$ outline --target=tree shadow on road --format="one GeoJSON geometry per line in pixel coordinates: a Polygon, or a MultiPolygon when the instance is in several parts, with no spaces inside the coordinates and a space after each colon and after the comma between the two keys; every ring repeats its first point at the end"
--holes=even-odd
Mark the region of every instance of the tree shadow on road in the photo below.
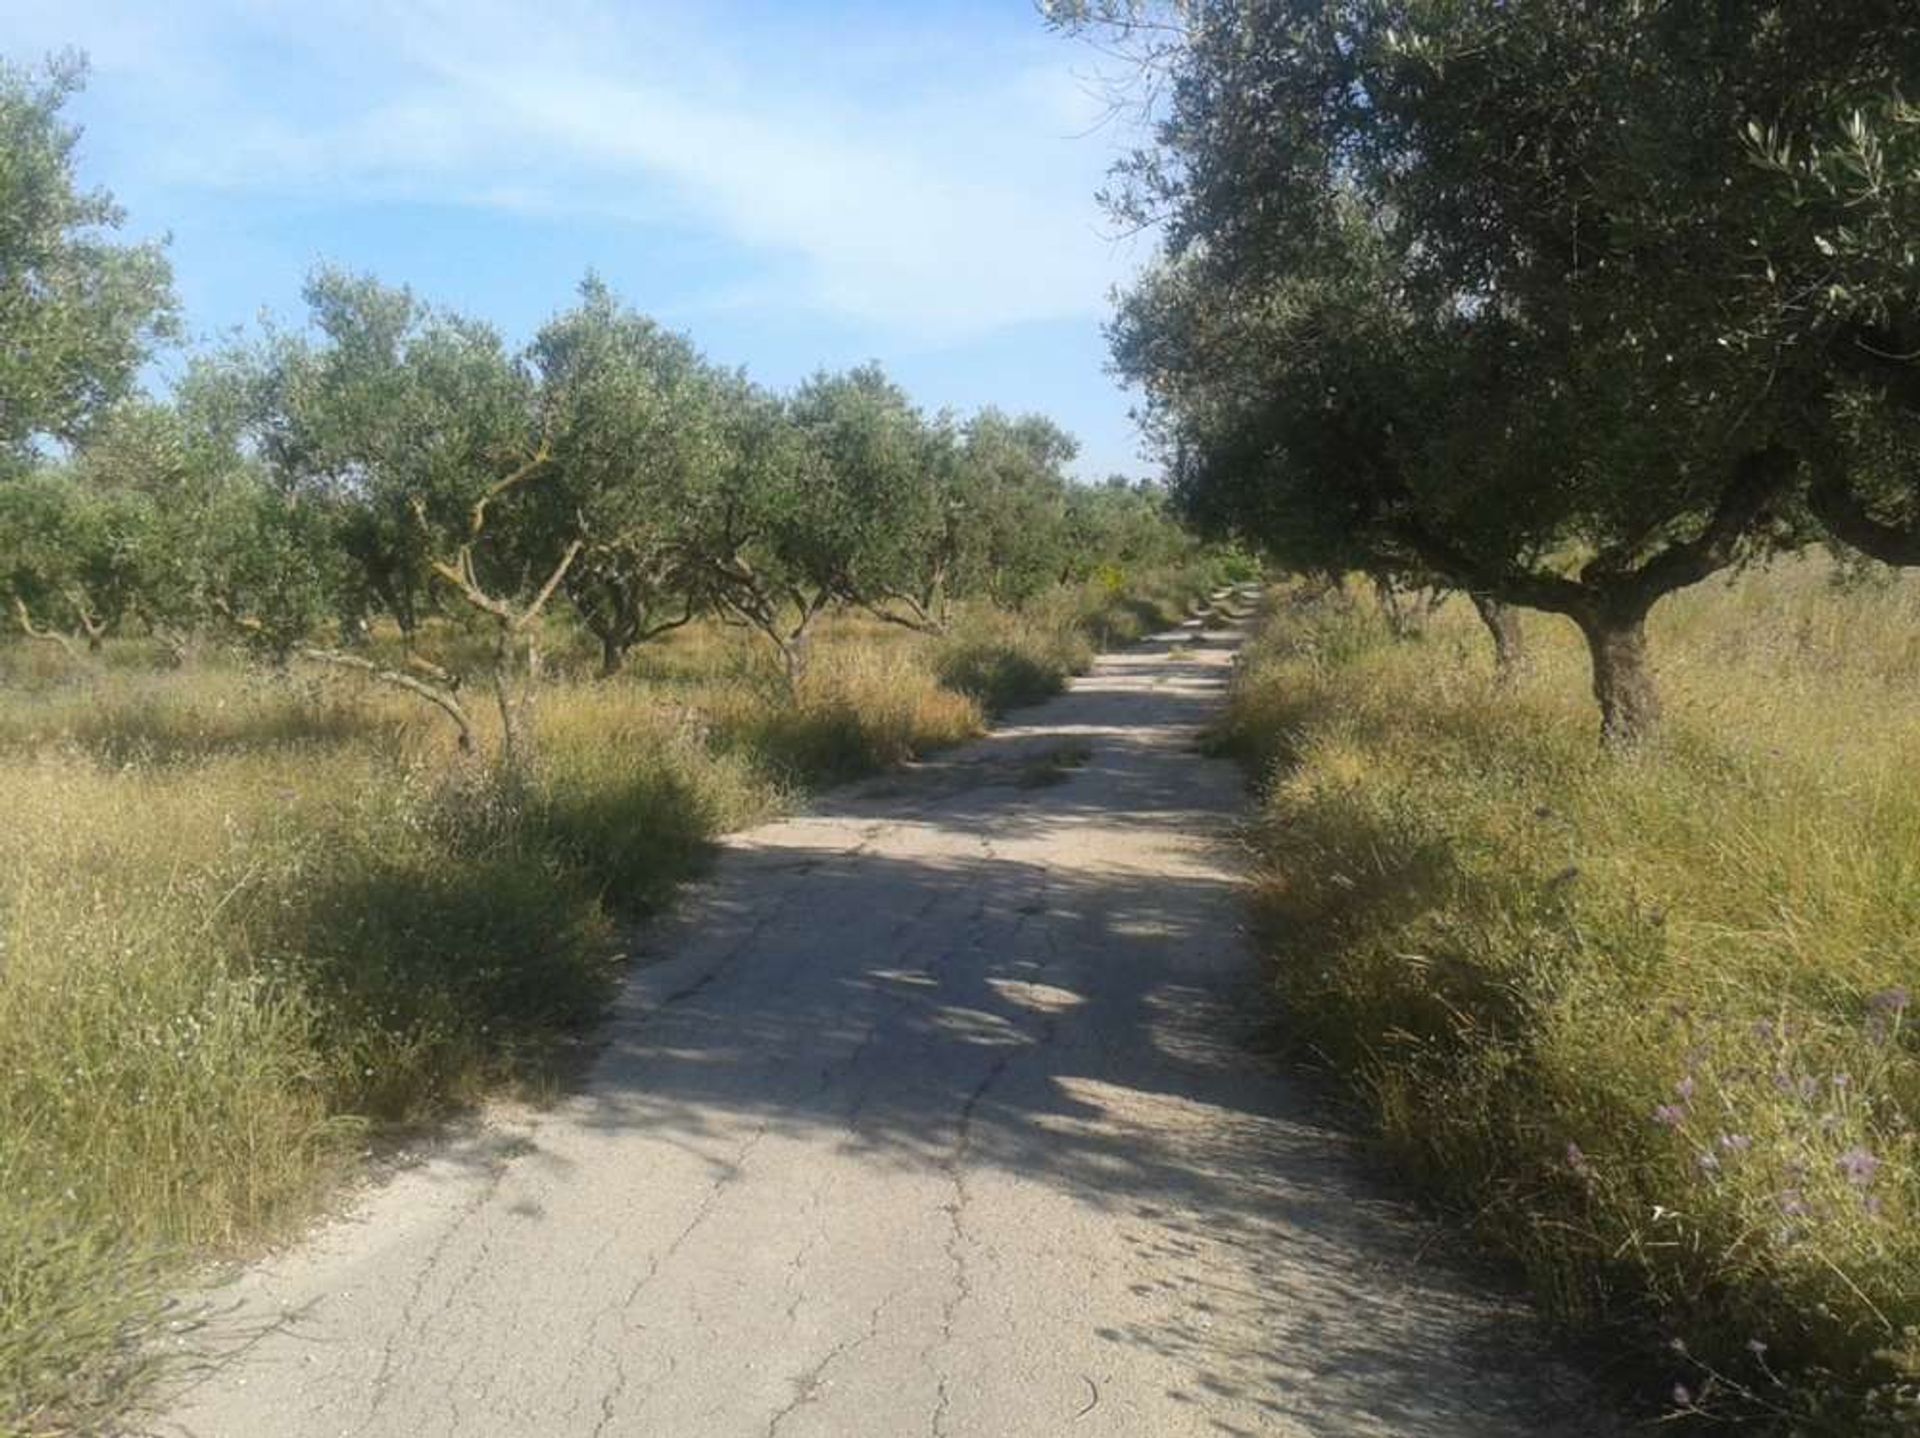
{"type": "Polygon", "coordinates": [[[742,838],[679,919],[644,938],[657,960],[635,975],[589,1090],[568,1104],[569,1115],[604,1133],[643,1133],[703,1155],[721,1182],[731,1177],[741,1127],[830,1146],[844,1159],[888,1170],[1005,1175],[1107,1216],[1139,1259],[1126,1312],[1090,1321],[1101,1341],[1170,1358],[1187,1377],[1170,1396],[1216,1409],[1221,1433],[1257,1432],[1283,1422],[1316,1434],[1612,1431],[1588,1417],[1578,1384],[1558,1403],[1541,1398],[1550,1367],[1524,1315],[1423,1253],[1421,1224],[1359,1175],[1347,1144],[1253,1042],[1272,1013],[1238,926],[1241,901],[1230,855],[1193,850],[1173,865],[1127,846],[1128,835],[1223,833],[1233,822],[1240,782],[1224,764],[1166,761],[1168,747],[1190,748],[1222,679],[1175,659],[1134,664],[1154,688],[1104,695],[1092,684],[988,742],[899,778],[834,796],[807,818],[742,838]],[[1087,746],[1086,762],[1057,786],[1026,790],[1014,778],[1035,750],[1070,738],[1087,746]]]}
{"type": "MultiPolygon", "coordinates": [[[[1043,1211],[1064,1224],[1098,1216],[1131,1257],[1093,1284],[1111,1309],[1072,1313],[1076,1340],[1148,1356],[1168,1392],[1222,1434],[1575,1434],[1616,1432],[1546,1354],[1531,1318],[1427,1250],[1428,1227],[1369,1182],[1315,1098],[1261,1051],[1272,1003],[1241,929],[1243,899],[1231,840],[1244,789],[1235,769],[1190,755],[1218,702],[1227,666],[1187,658],[1234,636],[1207,635],[1109,661],[1093,679],[979,744],[829,797],[803,817],[738,837],[676,915],[635,936],[641,961],[608,1029],[592,1081],[557,1116],[607,1140],[640,1136],[697,1158],[720,1197],[782,1142],[823,1152],[854,1174],[941,1180],[956,1233],[972,1229],[980,1277],[1045,1283],[1049,1226],[1021,1232],[1020,1215],[1043,1211]],[[1044,788],[1021,783],[1035,759],[1070,745],[1077,759],[1044,788]]],[[[565,1179],[568,1166],[592,1161],[577,1143],[541,1145],[539,1132],[514,1160],[565,1179]]],[[[815,1195],[795,1193],[795,1228],[815,1195]]],[[[474,1162],[497,1166],[502,1155],[476,1148],[474,1162]]]]}

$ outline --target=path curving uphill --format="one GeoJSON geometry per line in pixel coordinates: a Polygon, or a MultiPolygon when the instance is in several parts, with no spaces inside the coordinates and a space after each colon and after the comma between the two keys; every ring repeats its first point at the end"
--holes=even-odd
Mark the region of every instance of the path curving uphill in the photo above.
{"type": "Polygon", "coordinates": [[[1266,1010],[1227,836],[1245,799],[1236,770],[1197,752],[1194,737],[1220,700],[1240,631],[1234,626],[1170,634],[1104,659],[1068,693],[962,751],[830,798],[810,814],[738,835],[669,921],[653,926],[590,1083],[550,1113],[497,1121],[363,1197],[352,1215],[218,1293],[207,1361],[183,1381],[150,1432],[206,1438],[485,1438],[489,1435],[803,1438],[807,1435],[1077,1435],[1570,1435],[1615,1432],[1583,1384],[1544,1356],[1525,1315],[1423,1252],[1420,1223],[1361,1178],[1342,1139],[1316,1121],[1295,1084],[1248,1043],[1266,1010]]]}

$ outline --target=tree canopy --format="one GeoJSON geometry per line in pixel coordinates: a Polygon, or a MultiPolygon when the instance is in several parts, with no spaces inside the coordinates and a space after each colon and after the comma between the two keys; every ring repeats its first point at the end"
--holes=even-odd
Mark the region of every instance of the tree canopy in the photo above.
{"type": "Polygon", "coordinates": [[[173,304],[162,247],[115,243],[119,207],[74,181],[76,131],[60,119],[84,68],[64,59],[35,74],[0,67],[0,596],[14,631],[78,651],[117,633],[150,634],[182,657],[198,635],[220,634],[281,665],[299,657],[358,670],[431,699],[473,740],[470,679],[491,683],[508,751],[521,743],[548,616],[564,610],[599,643],[603,673],[618,672],[632,647],[707,614],[764,634],[797,687],[819,616],[850,607],[917,630],[942,630],[954,600],[976,595],[1016,604],[1100,564],[1158,563],[1186,547],[1161,491],[1148,485],[1080,489],[1066,474],[1074,441],[1042,416],[924,414],[876,363],[820,373],[780,394],[713,363],[692,342],[633,309],[595,276],[522,347],[490,325],[370,275],[322,265],[303,286],[304,314],[196,353],[162,399],[140,393],[138,374],[154,343],[173,334],[173,304]],[[397,630],[401,658],[377,659],[376,627],[397,630]],[[492,637],[486,649],[440,642],[448,630],[492,637]]]}
{"type": "Polygon", "coordinates": [[[1909,517],[1884,419],[1903,402],[1915,361],[1889,317],[1913,314],[1913,258],[1899,228],[1913,180],[1892,156],[1912,135],[1899,87],[1920,74],[1920,19],[1891,2],[1844,7],[1427,0],[1328,6],[1301,0],[1061,5],[1056,18],[1133,42],[1166,96],[1150,145],[1122,168],[1112,204],[1124,219],[1162,227],[1161,261],[1126,298],[1113,332],[1120,369],[1141,385],[1190,512],[1302,562],[1417,567],[1460,587],[1569,616],[1588,638],[1606,734],[1628,739],[1652,729],[1659,707],[1645,659],[1644,618],[1660,597],[1764,548],[1808,535],[1808,504],[1831,521],[1844,500],[1885,526],[1909,517]],[[1856,109],[1896,139],[1853,139],[1856,109]]]}
{"type": "Polygon", "coordinates": [[[175,331],[170,270],[160,244],[120,244],[111,238],[125,217],[108,193],[78,188],[73,170],[79,131],[61,120],[62,108],[83,82],[86,67],[77,57],[63,57],[36,74],[0,62],[0,467],[19,467],[42,439],[75,442],[101,413],[129,393],[152,344],[175,331]]]}

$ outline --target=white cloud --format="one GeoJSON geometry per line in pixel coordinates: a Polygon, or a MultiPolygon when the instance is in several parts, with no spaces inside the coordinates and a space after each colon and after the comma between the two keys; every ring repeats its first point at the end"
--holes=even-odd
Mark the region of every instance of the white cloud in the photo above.
{"type": "MultiPolygon", "coordinates": [[[[288,10],[212,0],[179,12],[151,67],[173,122],[157,160],[176,183],[238,189],[432,199],[519,211],[590,213],[698,229],[735,254],[729,293],[831,314],[913,343],[946,343],[1026,322],[1101,315],[1109,286],[1131,266],[1126,250],[1106,240],[1092,197],[1115,137],[1084,133],[1100,112],[1073,73],[1078,55],[1017,15],[949,33],[908,28],[836,37],[823,19],[749,23],[716,10],[636,9],[607,0],[556,0],[543,6],[415,5],[396,17],[387,7],[352,3],[288,10]]],[[[143,50],[111,25],[102,67],[139,73],[143,50]]]]}

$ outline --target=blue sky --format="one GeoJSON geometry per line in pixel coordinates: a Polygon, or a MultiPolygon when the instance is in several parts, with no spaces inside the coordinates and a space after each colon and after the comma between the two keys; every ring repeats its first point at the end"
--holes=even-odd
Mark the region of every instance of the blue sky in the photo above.
{"type": "Polygon", "coordinates": [[[180,0],[176,3],[0,0],[0,44],[15,63],[70,45],[89,53],[92,81],[71,112],[84,126],[82,176],[116,192],[136,234],[167,232],[189,328],[205,337],[271,312],[296,318],[301,277],[320,260],[369,270],[526,337],[592,267],[637,307],[690,334],[711,357],[783,386],[813,370],[876,358],[927,407],[1040,409],[1082,439],[1081,474],[1148,473],[1100,332],[1109,290],[1145,258],[1145,241],[1115,241],[1093,195],[1129,134],[1106,117],[1089,52],[1047,31],[1027,0],[874,3],[588,0],[382,4],[375,0],[180,0]]]}

